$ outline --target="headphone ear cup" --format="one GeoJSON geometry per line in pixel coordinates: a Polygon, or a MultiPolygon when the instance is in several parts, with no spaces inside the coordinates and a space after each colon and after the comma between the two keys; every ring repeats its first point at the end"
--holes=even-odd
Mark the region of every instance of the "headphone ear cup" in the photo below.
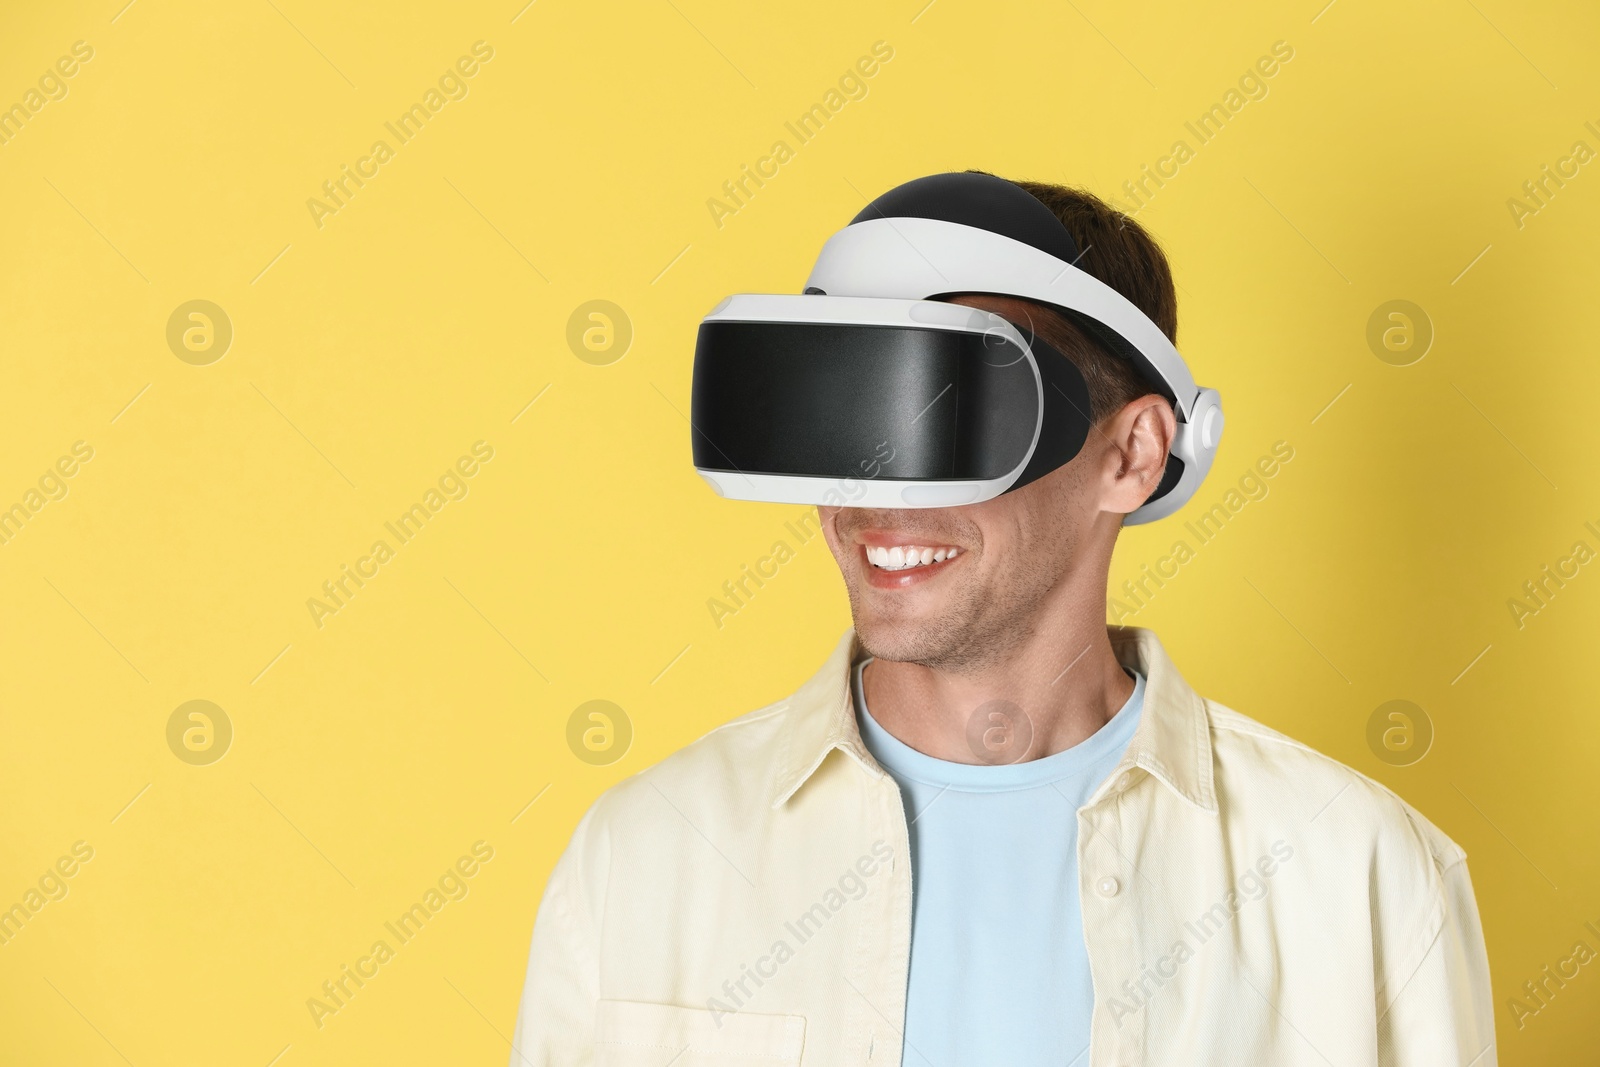
{"type": "Polygon", "coordinates": [[[1030,347],[1038,370],[1043,391],[1043,418],[1038,441],[1030,460],[1019,477],[1006,491],[1011,491],[1045,476],[1067,463],[1081,451],[1092,425],[1090,401],[1087,384],[1077,366],[1065,355],[1035,333],[1030,340],[1030,347]]]}
{"type": "Polygon", "coordinates": [[[1145,523],[1171,514],[1186,504],[1209,473],[1223,432],[1225,422],[1219,394],[1215,389],[1201,388],[1190,403],[1187,417],[1178,426],[1162,479],[1143,505],[1125,518],[1125,526],[1145,523]]]}
{"type": "Polygon", "coordinates": [[[1162,478],[1155,489],[1146,500],[1144,504],[1149,504],[1164,497],[1175,488],[1181,479],[1185,468],[1185,461],[1170,451],[1162,478]]]}

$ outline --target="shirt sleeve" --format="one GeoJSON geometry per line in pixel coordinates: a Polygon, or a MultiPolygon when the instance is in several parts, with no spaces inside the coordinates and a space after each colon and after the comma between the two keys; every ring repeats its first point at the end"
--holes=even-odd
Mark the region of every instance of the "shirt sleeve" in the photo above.
{"type": "Polygon", "coordinates": [[[585,886],[585,868],[590,864],[587,849],[590,818],[585,816],[552,872],[536,915],[526,976],[512,1042],[511,1067],[587,1067],[593,1063],[596,1013],[599,987],[596,924],[585,886]]]}
{"type": "Polygon", "coordinates": [[[1440,873],[1443,915],[1435,934],[1410,955],[1416,966],[1400,968],[1385,985],[1378,1006],[1379,1064],[1391,1067],[1495,1067],[1497,1060],[1488,960],[1478,912],[1464,856],[1460,856],[1440,873]]]}

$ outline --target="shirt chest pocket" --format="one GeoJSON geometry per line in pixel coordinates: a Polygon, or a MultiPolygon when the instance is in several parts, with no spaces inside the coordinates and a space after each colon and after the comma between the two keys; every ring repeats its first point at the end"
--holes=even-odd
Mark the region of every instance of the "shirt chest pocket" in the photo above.
{"type": "Polygon", "coordinates": [[[596,1067],[718,1067],[797,1067],[801,1062],[805,1023],[804,1016],[712,1011],[666,1004],[602,999],[598,1006],[596,1025],[596,1067]]]}

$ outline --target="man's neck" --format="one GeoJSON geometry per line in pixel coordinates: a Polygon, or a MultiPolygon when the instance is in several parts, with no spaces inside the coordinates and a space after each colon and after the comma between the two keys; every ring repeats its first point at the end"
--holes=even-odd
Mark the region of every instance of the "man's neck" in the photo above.
{"type": "Polygon", "coordinates": [[[1041,758],[1075,746],[1099,730],[1131,697],[1135,684],[1116,659],[1103,620],[1087,612],[1045,621],[1029,638],[975,669],[954,673],[918,664],[874,659],[865,667],[862,682],[866,703],[874,720],[897,739],[928,756],[960,763],[986,763],[972,747],[973,717],[985,705],[1001,699],[1023,710],[1032,739],[1024,752],[1008,755],[1006,762],[1041,758]]]}

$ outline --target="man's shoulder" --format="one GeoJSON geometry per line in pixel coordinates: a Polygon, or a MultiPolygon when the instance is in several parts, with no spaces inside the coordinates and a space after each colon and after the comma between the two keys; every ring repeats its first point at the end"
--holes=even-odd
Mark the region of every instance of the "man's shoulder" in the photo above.
{"type": "Polygon", "coordinates": [[[1251,805],[1297,811],[1306,817],[1306,822],[1338,836],[1352,847],[1368,847],[1375,853],[1399,850],[1425,855],[1437,872],[1443,872],[1466,858],[1463,848],[1390,788],[1310,746],[1214,700],[1204,700],[1211,729],[1216,784],[1220,799],[1247,799],[1251,805]]]}
{"type": "Polygon", "coordinates": [[[652,832],[664,824],[703,825],[703,818],[710,817],[720,824],[756,817],[770,809],[777,772],[788,749],[790,734],[786,728],[792,699],[786,698],[745,713],[716,727],[657,762],[608,788],[594,803],[585,822],[598,822],[612,832],[652,832]]]}
{"type": "Polygon", "coordinates": [[[617,831],[661,832],[668,826],[680,831],[711,826],[731,834],[765,829],[774,820],[779,790],[819,758],[838,722],[827,718],[847,698],[849,666],[859,650],[853,629],[844,631],[823,663],[799,687],[779,699],[726,721],[672,754],[609,789],[592,806],[585,822],[606,825],[617,831]]]}

